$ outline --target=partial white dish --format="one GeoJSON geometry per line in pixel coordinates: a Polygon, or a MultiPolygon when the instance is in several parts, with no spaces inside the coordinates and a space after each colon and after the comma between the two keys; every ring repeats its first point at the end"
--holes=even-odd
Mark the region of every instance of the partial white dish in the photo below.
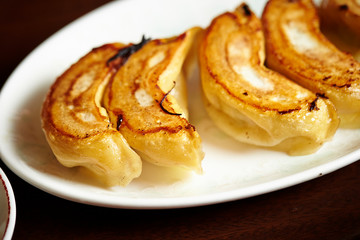
{"type": "Polygon", "coordinates": [[[12,187],[7,177],[1,168],[0,169],[0,210],[1,208],[0,215],[0,239],[6,240],[10,240],[12,237],[14,231],[16,219],[16,206],[15,199],[12,187]]]}
{"type": "MultiPolygon", "coordinates": [[[[196,127],[203,140],[203,147],[206,155],[203,161],[204,175],[190,175],[181,180],[181,173],[167,172],[160,168],[145,164],[142,176],[125,188],[117,187],[107,189],[97,185],[82,175],[77,168],[69,169],[61,166],[54,157],[43,135],[40,124],[40,111],[44,97],[55,78],[80,57],[96,46],[111,42],[138,42],[144,33],[147,37],[157,38],[178,35],[188,28],[196,25],[206,27],[214,17],[223,12],[234,9],[242,1],[236,0],[184,0],[180,1],[158,0],[127,0],[112,2],[86,15],[55,34],[37,48],[21,63],[8,80],[0,94],[0,107],[2,116],[0,120],[0,147],[2,158],[8,167],[27,182],[51,194],[77,202],[101,206],[119,208],[152,209],[187,207],[212,204],[245,198],[288,187],[323,175],[336,170],[354,162],[360,158],[360,129],[348,130],[340,129],[332,141],[326,144],[316,153],[308,156],[291,157],[283,153],[239,143],[231,139],[218,130],[204,112],[200,96],[198,82],[193,80],[190,87],[190,104],[191,121],[196,127]]],[[[256,14],[261,14],[265,1],[247,1],[256,14]]]]}

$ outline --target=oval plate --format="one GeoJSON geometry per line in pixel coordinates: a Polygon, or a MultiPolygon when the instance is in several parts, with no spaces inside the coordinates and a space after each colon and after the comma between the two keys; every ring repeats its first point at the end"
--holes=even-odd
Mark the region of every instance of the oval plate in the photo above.
{"type": "MultiPolygon", "coordinates": [[[[146,37],[159,38],[177,35],[194,26],[206,27],[214,17],[226,11],[233,11],[241,2],[237,0],[186,0],[180,1],[158,0],[132,0],[130,1],[114,1],[84,16],[56,33],[37,48],[22,62],[9,78],[2,90],[0,98],[1,117],[0,122],[0,147],[3,160],[8,167],[27,182],[49,193],[69,200],[93,205],[118,208],[152,209],[188,207],[212,204],[245,198],[269,192],[291,186],[323,175],[343,167],[360,159],[360,129],[352,130],[339,129],[331,143],[327,143],[315,154],[298,157],[291,157],[283,153],[242,144],[231,139],[218,130],[209,119],[204,111],[201,99],[197,93],[199,89],[198,80],[193,80],[188,88],[192,97],[190,107],[191,121],[196,127],[203,140],[203,148],[206,155],[203,161],[204,175],[191,175],[184,177],[182,173],[168,171],[145,163],[142,175],[125,188],[120,187],[104,188],[91,181],[77,168],[70,169],[62,166],[55,159],[42,133],[40,121],[40,110],[47,91],[58,75],[93,48],[109,42],[138,42],[144,33],[146,37]]],[[[251,8],[259,17],[266,1],[248,1],[251,8]]]]}

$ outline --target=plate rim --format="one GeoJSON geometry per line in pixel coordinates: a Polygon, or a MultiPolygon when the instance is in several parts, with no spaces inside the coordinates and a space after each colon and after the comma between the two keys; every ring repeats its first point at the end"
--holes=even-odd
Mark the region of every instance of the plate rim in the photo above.
{"type": "Polygon", "coordinates": [[[196,196],[172,197],[164,198],[158,197],[145,199],[139,198],[116,196],[116,202],[114,198],[98,201],[98,198],[92,198],[98,194],[91,194],[86,197],[75,196],[64,194],[64,192],[48,186],[36,181],[25,174],[8,161],[8,159],[4,162],[13,172],[25,181],[37,188],[48,193],[63,199],[84,204],[102,207],[126,209],[141,209],[145,210],[158,209],[169,209],[186,208],[204,206],[234,201],[261,195],[288,188],[326,175],[358,161],[359,161],[360,149],[358,149],[344,156],[339,158],[335,161],[328,162],[288,176],[279,178],[274,180],[246,187],[237,189],[204,195],[196,196]],[[243,193],[245,189],[247,193],[243,193]]]}
{"type": "MultiPolygon", "coordinates": [[[[51,189],[51,187],[38,182],[16,166],[19,162],[11,161],[11,154],[0,143],[0,156],[4,163],[18,176],[33,186],[55,196],[68,200],[81,203],[98,206],[114,208],[139,209],[165,209],[203,206],[243,199],[287,188],[316,178],[327,174],[346,166],[359,160],[360,154],[360,149],[357,149],[335,160],[298,172],[294,174],[263,183],[248,186],[243,188],[217,193],[212,193],[207,195],[164,198],[147,198],[145,203],[140,199],[126,198],[120,196],[116,197],[124,202],[116,204],[110,201],[102,202],[90,200],[91,195],[85,198],[76,197],[65,194],[57,189],[51,189]],[[247,190],[245,194],[240,194],[244,189],[247,190]],[[210,194],[211,200],[208,199],[210,194]],[[267,186],[264,190],[263,186],[267,186]],[[173,201],[168,201],[170,199],[173,201]]],[[[119,0],[105,4],[97,8],[63,27],[40,44],[24,58],[11,74],[0,91],[0,103],[2,102],[4,93],[10,86],[12,80],[22,68],[29,60],[33,54],[35,54],[47,44],[75,24],[102,12],[116,4],[121,4],[119,0]]],[[[129,0],[122,1],[122,3],[129,3],[129,0]]],[[[239,3],[244,1],[239,0],[239,3]]]]}

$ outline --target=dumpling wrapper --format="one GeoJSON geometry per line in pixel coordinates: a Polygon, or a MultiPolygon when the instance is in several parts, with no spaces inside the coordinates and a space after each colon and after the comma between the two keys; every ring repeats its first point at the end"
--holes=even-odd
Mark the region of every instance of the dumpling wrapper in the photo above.
{"type": "Polygon", "coordinates": [[[202,172],[201,161],[204,156],[201,146],[201,140],[193,125],[187,120],[186,99],[186,81],[182,72],[183,64],[194,39],[200,30],[199,28],[193,28],[178,36],[167,39],[159,39],[150,41],[138,51],[132,54],[111,80],[105,91],[103,103],[109,114],[113,127],[117,128],[129,143],[142,158],[158,166],[183,168],[193,170],[198,173],[202,172]]]}
{"type": "Polygon", "coordinates": [[[245,3],[232,12],[227,12],[215,18],[207,29],[201,42],[199,56],[202,87],[207,110],[210,116],[217,126],[229,135],[242,142],[260,146],[273,147],[287,152],[292,155],[296,155],[313,153],[325,142],[330,140],[338,127],[339,121],[333,104],[327,99],[299,86],[288,79],[264,66],[265,53],[264,44],[264,38],[260,21],[245,3]]]}
{"type": "Polygon", "coordinates": [[[111,126],[106,110],[100,106],[104,88],[110,79],[115,74],[115,69],[107,64],[108,59],[115,55],[119,50],[126,46],[122,44],[108,44],[93,50],[73,65],[61,75],[51,87],[42,108],[42,126],[47,140],[54,154],[59,162],[66,167],[82,166],[91,171],[98,180],[108,186],[117,185],[125,186],[140,175],[142,170],[142,163],[140,158],[136,152],[130,147],[124,137],[116,129],[111,126]]]}
{"type": "Polygon", "coordinates": [[[350,54],[342,52],[338,49],[324,36],[320,30],[319,18],[317,14],[317,10],[311,0],[299,0],[295,1],[279,0],[269,0],[262,15],[262,20],[266,41],[266,47],[267,65],[271,68],[285,75],[304,87],[314,92],[322,95],[328,98],[334,103],[341,121],[341,127],[347,127],[356,128],[360,127],[360,63],[353,58],[350,54]]]}

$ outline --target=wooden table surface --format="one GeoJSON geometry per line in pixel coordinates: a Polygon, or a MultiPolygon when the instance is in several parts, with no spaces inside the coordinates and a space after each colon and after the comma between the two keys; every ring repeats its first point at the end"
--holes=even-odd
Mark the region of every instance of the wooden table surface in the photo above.
{"type": "MultiPolygon", "coordinates": [[[[1,168],[5,171],[13,186],[17,205],[17,217],[13,239],[328,239],[360,239],[360,161],[332,173],[295,186],[274,192],[242,200],[208,206],[181,209],[159,210],[133,210],[104,208],[80,204],[59,198],[44,192],[30,185],[15,175],[0,161],[1,168]]],[[[0,1],[0,41],[1,51],[0,68],[1,86],[21,60],[39,44],[56,31],[80,16],[108,2],[104,0],[70,0],[56,1],[30,0],[0,1]]]]}

